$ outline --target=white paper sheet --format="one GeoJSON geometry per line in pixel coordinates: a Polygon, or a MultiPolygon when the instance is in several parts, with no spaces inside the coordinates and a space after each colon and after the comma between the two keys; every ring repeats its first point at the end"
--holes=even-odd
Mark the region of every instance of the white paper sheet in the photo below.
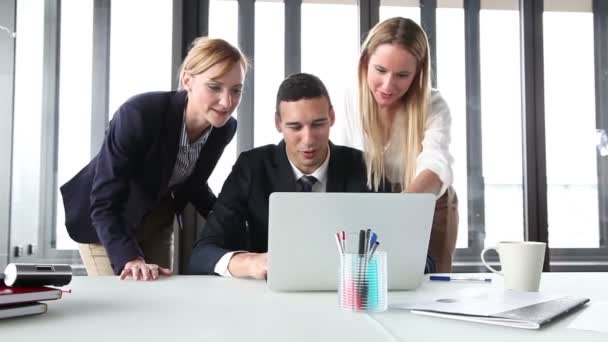
{"type": "Polygon", "coordinates": [[[608,333],[608,326],[606,323],[606,317],[608,317],[608,301],[602,301],[596,302],[592,301],[578,314],[574,321],[571,322],[568,328],[608,333]]]}
{"type": "Polygon", "coordinates": [[[450,293],[439,294],[429,301],[410,303],[401,303],[390,306],[394,308],[435,311],[447,313],[453,313],[471,315],[487,316],[555,299],[560,297],[559,295],[536,292],[520,292],[497,289],[467,289],[467,291],[458,291],[450,293]]]}

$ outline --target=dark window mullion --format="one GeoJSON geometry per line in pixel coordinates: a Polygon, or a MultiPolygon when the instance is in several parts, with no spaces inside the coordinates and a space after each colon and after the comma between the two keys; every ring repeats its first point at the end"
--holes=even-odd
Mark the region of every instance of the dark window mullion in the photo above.
{"type": "Polygon", "coordinates": [[[480,52],[480,0],[464,0],[465,26],[465,66],[466,88],[466,118],[467,162],[468,220],[468,236],[469,248],[478,252],[484,247],[485,235],[485,188],[483,175],[482,146],[481,87],[480,52]]]}
{"type": "MultiPolygon", "coordinates": [[[[241,102],[239,106],[237,144],[237,154],[253,148],[254,141],[253,137],[254,131],[254,84],[255,70],[253,67],[248,69],[248,74],[245,79],[243,92],[241,102]]],[[[253,65],[255,52],[254,48],[255,44],[255,0],[238,0],[238,42],[244,54],[249,57],[253,65]]]]}
{"type": "Polygon", "coordinates": [[[180,85],[178,84],[179,76],[179,69],[183,60],[187,54],[190,46],[195,38],[208,35],[209,29],[209,10],[210,5],[209,0],[173,0],[173,17],[172,54],[172,89],[177,89],[180,85]]]}
{"type": "Polygon", "coordinates": [[[437,0],[420,0],[419,4],[420,8],[421,21],[421,25],[425,32],[426,32],[429,43],[431,55],[430,54],[431,64],[431,80],[433,88],[437,86],[437,58],[436,23],[436,18],[437,0]]]}
{"type": "Polygon", "coordinates": [[[359,37],[361,42],[364,41],[370,29],[379,22],[379,16],[380,0],[359,0],[358,4],[359,14],[359,37]]]}
{"type": "MultiPolygon", "coordinates": [[[[548,242],[547,193],[544,96],[543,24],[543,0],[519,0],[520,18],[522,99],[522,117],[524,208],[524,235],[526,240],[548,242]]],[[[549,249],[548,247],[545,257],[544,271],[549,271],[549,249]]]]}
{"type": "Polygon", "coordinates": [[[285,0],[285,40],[284,44],[285,48],[285,77],[301,71],[301,12],[302,0],[285,0]]]}
{"type": "MultiPolygon", "coordinates": [[[[174,12],[174,18],[179,21],[174,20],[174,26],[181,23],[181,32],[175,30],[174,33],[173,40],[181,42],[181,54],[180,58],[175,58],[174,63],[179,67],[183,59],[187,54],[190,45],[195,38],[202,36],[207,36],[209,31],[209,0],[173,0],[174,12]]],[[[180,75],[175,75],[175,78],[180,75]]]]}
{"type": "MultiPolygon", "coordinates": [[[[195,38],[208,35],[209,29],[210,0],[173,0],[172,73],[172,89],[179,89],[179,69],[183,60],[187,54],[190,46],[192,42],[195,38]]],[[[186,266],[190,260],[192,247],[198,237],[205,222],[192,205],[187,205],[181,214],[182,224],[182,229],[174,229],[174,272],[181,274],[186,274],[186,266]]]]}
{"type": "MultiPolygon", "coordinates": [[[[596,122],[597,128],[608,131],[608,97],[605,96],[608,92],[608,2],[604,0],[593,0],[594,40],[595,76],[596,122]]],[[[598,173],[598,187],[599,223],[600,247],[608,247],[608,157],[603,157],[598,155],[597,161],[598,173]]]]}

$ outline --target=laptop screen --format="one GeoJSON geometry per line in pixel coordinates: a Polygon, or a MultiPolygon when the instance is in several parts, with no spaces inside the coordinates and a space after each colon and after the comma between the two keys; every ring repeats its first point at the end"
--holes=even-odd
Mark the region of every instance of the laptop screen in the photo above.
{"type": "Polygon", "coordinates": [[[435,204],[435,196],[431,194],[377,193],[300,193],[274,193],[270,196],[269,215],[269,235],[268,244],[269,260],[268,285],[272,290],[283,291],[308,291],[337,290],[338,280],[339,254],[334,235],[339,231],[354,233],[362,229],[370,229],[377,233],[381,244],[377,250],[387,251],[388,288],[401,290],[414,289],[419,286],[423,276],[435,204]]]}

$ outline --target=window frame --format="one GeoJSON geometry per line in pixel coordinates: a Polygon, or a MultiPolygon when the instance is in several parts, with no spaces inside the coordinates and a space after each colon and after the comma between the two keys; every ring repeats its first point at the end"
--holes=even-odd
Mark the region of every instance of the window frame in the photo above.
{"type": "MultiPolygon", "coordinates": [[[[481,133],[479,45],[479,11],[483,8],[519,8],[522,56],[522,86],[523,153],[524,235],[526,239],[546,242],[549,237],[547,218],[547,192],[546,177],[542,43],[542,15],[545,10],[563,10],[566,3],[558,1],[548,9],[542,0],[419,0],[422,26],[429,32],[431,48],[435,59],[433,74],[436,80],[436,7],[463,7],[465,17],[465,73],[467,101],[467,153],[468,193],[477,195],[469,197],[467,216],[470,247],[456,250],[455,271],[483,271],[478,255],[484,247],[484,190],[481,154],[481,133]]],[[[61,0],[45,0],[44,86],[43,91],[44,115],[43,131],[51,133],[43,137],[42,149],[40,224],[38,228],[38,254],[20,257],[16,261],[71,262],[78,259],[78,250],[59,250],[55,248],[55,211],[57,147],[59,57],[61,11],[61,0]]],[[[91,156],[95,155],[103,139],[107,123],[109,75],[110,0],[94,0],[93,82],[91,136],[91,156]]],[[[608,271],[608,159],[598,156],[598,191],[600,248],[551,248],[545,261],[555,271],[608,271]]],[[[0,84],[5,91],[1,95],[10,105],[0,112],[5,119],[0,123],[0,131],[7,142],[0,147],[7,150],[2,156],[0,171],[9,177],[1,177],[0,189],[3,194],[0,198],[0,224],[7,221],[8,230],[0,232],[0,251],[7,251],[6,258],[0,253],[0,260],[11,261],[10,244],[10,207],[13,122],[15,40],[13,39],[3,54],[10,76],[8,82],[0,84]]],[[[209,1],[173,0],[174,33],[173,38],[173,79],[176,83],[178,66],[193,38],[208,33],[209,1]]],[[[608,80],[602,78],[601,73],[608,68],[608,3],[601,0],[591,0],[594,24],[594,40],[596,117],[597,127],[608,131],[608,98],[603,96],[608,90],[608,80]]],[[[301,12],[302,0],[285,0],[285,75],[301,71],[301,12]]],[[[237,0],[239,5],[239,43],[246,54],[253,57],[255,42],[254,27],[255,4],[253,0],[237,0]]],[[[360,37],[378,22],[380,0],[360,0],[359,5],[359,28],[356,32],[360,37]]],[[[240,115],[237,142],[237,154],[254,146],[253,115],[240,115]]],[[[254,75],[252,67],[248,76],[239,112],[253,114],[254,98],[254,75]]],[[[14,30],[16,15],[16,0],[0,3],[2,16],[14,30]]],[[[314,2],[340,3],[340,0],[314,0],[314,2]]],[[[497,257],[490,257],[490,262],[497,262],[497,257]]]]}
{"type": "Polygon", "coordinates": [[[7,76],[0,79],[0,120],[0,227],[7,227],[5,235],[4,230],[0,231],[0,267],[4,267],[9,262],[11,229],[10,224],[12,169],[13,132],[14,100],[15,56],[15,49],[16,11],[17,9],[16,0],[8,0],[0,2],[0,19],[7,31],[0,30],[0,51],[7,51],[0,54],[0,74],[7,76]],[[8,39],[3,35],[7,33],[8,39]]]}

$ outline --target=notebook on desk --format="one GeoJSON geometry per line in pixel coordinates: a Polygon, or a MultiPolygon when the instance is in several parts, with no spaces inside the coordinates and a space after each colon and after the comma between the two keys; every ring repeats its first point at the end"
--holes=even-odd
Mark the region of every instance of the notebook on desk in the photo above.
{"type": "Polygon", "coordinates": [[[0,305],[6,305],[11,304],[32,302],[48,300],[53,300],[61,298],[62,294],[62,291],[58,289],[47,287],[26,287],[22,288],[18,287],[7,287],[3,285],[0,285],[0,305]]]}
{"type": "Polygon", "coordinates": [[[453,295],[441,296],[429,301],[410,304],[399,304],[392,307],[408,309],[415,314],[454,319],[480,323],[528,329],[538,329],[580,308],[589,302],[588,298],[547,294],[536,292],[520,292],[508,290],[493,290],[489,291],[480,291],[476,296],[460,296],[457,292],[453,295]]]}
{"type": "Polygon", "coordinates": [[[0,319],[10,318],[17,317],[33,315],[47,313],[47,305],[43,303],[32,302],[34,303],[16,304],[4,305],[0,306],[0,319]]]}
{"type": "Polygon", "coordinates": [[[379,250],[387,251],[388,289],[408,290],[417,288],[422,282],[435,204],[435,196],[427,194],[373,193],[273,193],[270,197],[269,210],[268,255],[268,285],[272,290],[283,291],[307,291],[336,290],[338,283],[339,255],[334,236],[336,232],[341,230],[353,232],[369,228],[376,232],[381,243],[379,250]]]}

